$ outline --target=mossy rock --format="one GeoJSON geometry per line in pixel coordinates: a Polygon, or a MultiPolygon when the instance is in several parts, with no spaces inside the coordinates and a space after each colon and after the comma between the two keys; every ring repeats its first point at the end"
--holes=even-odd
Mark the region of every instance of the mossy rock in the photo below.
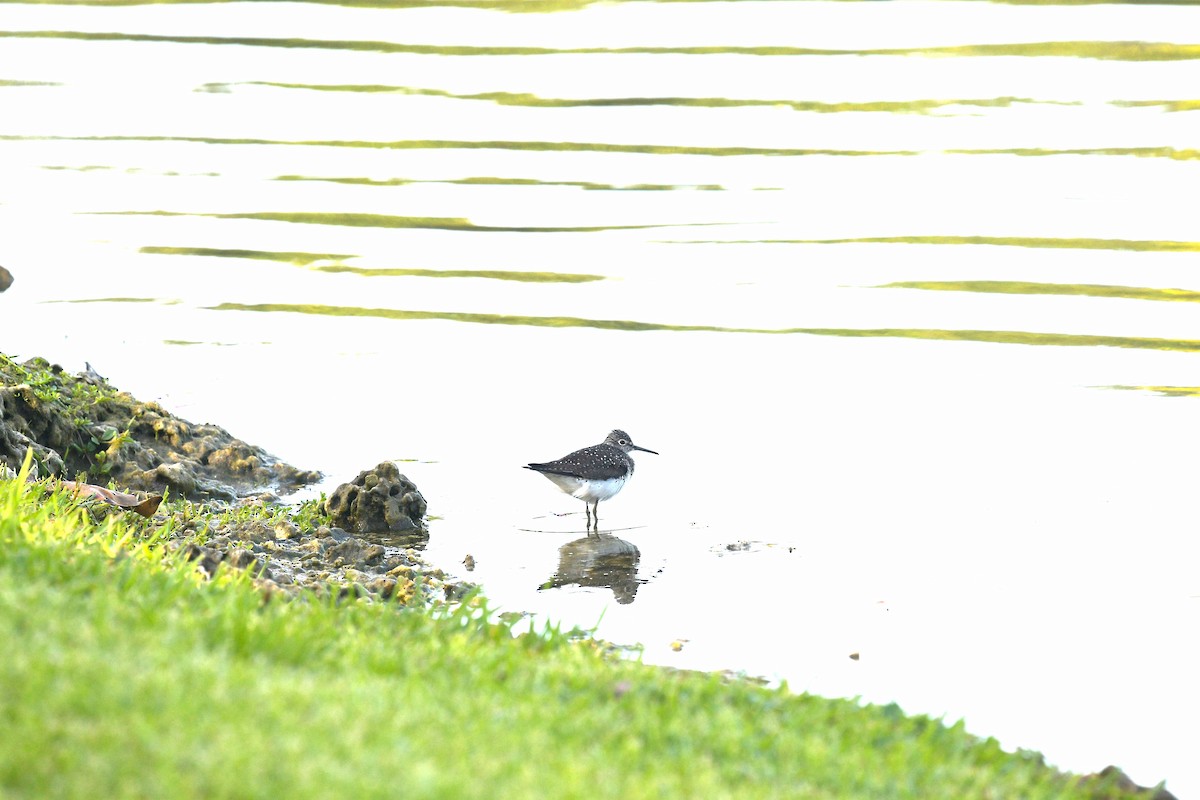
{"type": "Polygon", "coordinates": [[[340,485],[327,500],[325,510],[335,525],[356,533],[424,531],[427,503],[415,485],[391,462],[382,462],[373,469],[361,472],[353,481],[340,485]]]}
{"type": "Polygon", "coordinates": [[[0,354],[0,461],[17,470],[31,447],[40,475],[84,476],[89,483],[114,483],[125,490],[161,493],[166,489],[184,498],[230,500],[267,489],[287,492],[319,480],[319,472],[297,469],[215,425],[195,424],[171,414],[157,403],[141,401],[112,387],[105,379],[90,370],[74,376],[40,358],[19,364],[0,354]]]}

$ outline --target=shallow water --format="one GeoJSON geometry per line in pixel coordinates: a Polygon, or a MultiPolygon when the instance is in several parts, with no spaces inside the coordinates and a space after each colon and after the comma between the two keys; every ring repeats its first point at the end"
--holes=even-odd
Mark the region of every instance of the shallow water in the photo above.
{"type": "Polygon", "coordinates": [[[1118,763],[1138,781],[1197,796],[1200,552],[1193,505],[1196,399],[1176,388],[1200,385],[1200,249],[1194,196],[1200,173],[1200,9],[1183,5],[745,2],[536,3],[553,13],[511,13],[506,2],[387,9],[312,3],[235,3],[105,6],[5,3],[0,18],[0,260],[18,280],[0,299],[4,351],[94,367],[118,385],[197,421],[213,421],[336,484],[383,459],[397,459],[431,503],[430,557],[447,570],[482,583],[495,604],[643,647],[648,662],[745,671],[823,695],[853,696],[954,719],[1076,772],[1118,763]],[[521,467],[598,441],[615,426],[652,449],[623,493],[601,506],[603,536],[586,538],[581,504],[521,467]]]}

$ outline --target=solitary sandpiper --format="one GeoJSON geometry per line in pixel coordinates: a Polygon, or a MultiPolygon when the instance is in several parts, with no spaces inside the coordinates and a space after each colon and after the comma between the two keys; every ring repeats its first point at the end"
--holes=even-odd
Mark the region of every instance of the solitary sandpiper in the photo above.
{"type": "Polygon", "coordinates": [[[539,472],[553,482],[563,491],[584,501],[589,530],[598,527],[598,503],[617,495],[634,471],[635,465],[629,454],[633,449],[658,455],[657,452],[634,444],[628,434],[620,430],[613,430],[602,443],[577,450],[557,460],[549,462],[528,464],[526,468],[539,472]]]}

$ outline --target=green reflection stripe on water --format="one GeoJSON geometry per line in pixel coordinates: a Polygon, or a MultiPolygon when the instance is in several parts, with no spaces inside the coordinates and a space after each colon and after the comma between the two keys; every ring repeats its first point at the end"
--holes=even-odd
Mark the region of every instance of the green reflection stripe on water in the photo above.
{"type": "Polygon", "coordinates": [[[41,301],[47,304],[57,304],[61,303],[70,304],[107,303],[153,303],[178,304],[178,300],[163,300],[159,298],[135,297],[99,297],[95,298],[84,298],[60,300],[51,300],[41,301]]]}
{"type": "Polygon", "coordinates": [[[495,186],[522,186],[567,187],[601,191],[723,191],[725,187],[714,184],[634,184],[626,186],[580,181],[547,181],[523,178],[474,177],[458,179],[374,179],[362,177],[314,177],[294,175],[282,175],[272,179],[280,181],[303,181],[330,182],[339,184],[390,187],[420,184],[474,185],[495,186]]]}
{"type": "Polygon", "coordinates": [[[202,256],[263,260],[294,264],[304,266],[320,261],[341,260],[357,257],[351,254],[321,254],[297,252],[187,247],[146,246],[139,249],[140,254],[202,256]]]}
{"type": "Polygon", "coordinates": [[[678,244],[795,244],[814,245],[875,244],[956,245],[1007,246],[1029,248],[1141,251],[1148,252],[1200,252],[1200,242],[1192,241],[1106,239],[1094,238],[1012,237],[967,236],[901,236],[897,237],[872,237],[825,239],[714,240],[663,240],[663,243],[678,244]]]}
{"type": "Polygon", "coordinates": [[[1068,149],[1011,148],[1001,149],[897,150],[859,150],[741,147],[713,147],[610,143],[496,140],[412,140],[378,141],[348,140],[273,140],[269,139],[138,135],[116,135],[82,136],[0,134],[0,141],[64,141],[193,143],[213,145],[251,145],[325,147],[408,150],[435,149],[488,149],[521,151],[590,152],[667,155],[738,156],[912,156],[934,153],[961,155],[1069,156],[1126,156],[1168,158],[1176,160],[1200,160],[1200,149],[1178,149],[1171,147],[1143,147],[1068,149]]]}
{"type": "Polygon", "coordinates": [[[369,317],[399,320],[436,320],[474,323],[561,328],[583,327],[611,330],[644,331],[733,332],[756,333],[783,333],[787,331],[727,328],[712,326],[682,326],[624,320],[603,320],[572,317],[544,317],[458,312],[444,312],[320,305],[316,304],[253,304],[223,303],[208,310],[298,313],[343,317],[369,317]]]}
{"type": "Polygon", "coordinates": [[[1200,149],[1182,149],[1162,146],[1156,147],[1085,148],[1073,149],[1011,148],[999,149],[950,149],[943,152],[950,154],[975,155],[1051,156],[1122,156],[1168,158],[1175,160],[1200,160],[1200,149]]]}
{"type": "Polygon", "coordinates": [[[315,177],[296,175],[280,175],[271,179],[277,181],[301,181],[326,182],[349,185],[361,185],[383,187],[391,187],[404,186],[422,183],[441,183],[441,181],[431,181],[395,178],[389,179],[374,179],[362,177],[315,177]]]}
{"type": "Polygon", "coordinates": [[[1110,101],[1111,105],[1127,108],[1158,107],[1165,111],[1172,112],[1193,111],[1200,110],[1200,100],[1194,99],[1188,100],[1180,99],[1178,100],[1114,101],[1110,101]]]}
{"type": "Polygon", "coordinates": [[[40,169],[51,171],[72,171],[83,172],[110,171],[118,168],[106,165],[88,165],[78,166],[56,165],[40,165],[40,169]]]}
{"type": "MultiPolygon", "coordinates": [[[[344,273],[370,277],[402,277],[486,278],[524,282],[567,283],[580,283],[603,280],[605,276],[586,274],[491,270],[443,270],[388,268],[376,269],[355,267],[339,264],[314,267],[315,272],[344,273]]],[[[138,251],[145,254],[198,256],[264,260],[306,266],[322,261],[342,261],[357,257],[351,254],[320,254],[299,252],[183,247],[144,246],[138,251]]]]}
{"type": "Polygon", "coordinates": [[[317,271],[332,273],[346,273],[369,277],[424,277],[447,278],[477,278],[542,283],[581,283],[605,280],[605,276],[588,274],[519,271],[450,269],[446,270],[395,268],[364,268],[339,265],[330,265],[313,268],[317,271]]]}
{"type": "Polygon", "coordinates": [[[95,41],[159,42],[185,44],[228,45],[462,56],[479,56],[613,54],[808,56],[920,56],[953,57],[1066,57],[1112,60],[1140,61],[1190,60],[1200,58],[1200,45],[1159,42],[1120,41],[1067,41],[966,45],[925,48],[853,49],[834,49],[769,46],[624,47],[616,48],[554,48],[519,46],[420,45],[383,41],[302,39],[298,38],[193,36],[61,30],[0,31],[0,37],[69,39],[95,41]]]}
{"type": "Polygon", "coordinates": [[[1150,386],[1128,385],[1111,385],[1098,387],[1107,389],[1152,392],[1163,396],[1176,397],[1200,397],[1200,387],[1174,386],[1150,386]]]}
{"type": "Polygon", "coordinates": [[[58,82],[15,80],[0,79],[0,88],[11,87],[56,87],[64,85],[58,82]]]}
{"type": "Polygon", "coordinates": [[[447,91],[394,85],[364,84],[304,84],[258,81],[234,84],[207,84],[201,88],[208,91],[219,91],[241,85],[265,86],[278,88],[351,93],[392,93],[419,96],[430,96],[469,101],[487,101],[502,105],[556,108],[560,107],[669,106],[712,108],[770,107],[822,113],[859,112],[912,113],[924,114],[955,106],[1004,108],[1019,104],[1029,104],[1073,106],[1082,105],[1081,101],[1055,101],[1013,97],[970,99],[921,99],[906,101],[842,102],[803,101],[780,99],[739,99],[708,97],[631,97],[601,98],[546,98],[526,93],[493,92],[470,94],[460,94],[447,91]]]}
{"type": "Polygon", "coordinates": [[[35,31],[0,31],[0,37],[143,42],[189,44],[254,46],[288,48],[338,50],[426,55],[471,56],[519,56],[602,54],[692,54],[801,55],[870,54],[877,51],[842,51],[786,47],[657,47],[597,48],[557,48],[518,46],[423,45],[374,40],[333,40],[265,37],[230,37],[141,34],[63,30],[39,30],[35,31]]]}
{"type": "Polygon", "coordinates": [[[1200,302],[1200,291],[1166,288],[1155,288],[1112,285],[1062,284],[1011,281],[905,281],[886,284],[877,288],[896,288],[964,292],[1034,295],[1061,295],[1163,301],[1200,302]]]}
{"type": "MultiPolygon", "coordinates": [[[[986,0],[993,3],[1016,5],[1058,6],[1099,5],[1147,5],[1146,0],[986,0]]],[[[1153,0],[1153,5],[1194,5],[1197,0],[1153,0]]],[[[658,0],[662,2],[689,2],[694,0],[658,0]]],[[[319,3],[326,0],[314,0],[319,3]]],[[[333,3],[337,0],[328,0],[333,3]]],[[[695,0],[701,2],[706,0],[695,0]]]]}
{"type": "MultiPolygon", "coordinates": [[[[255,0],[259,2],[296,2],[338,6],[394,9],[439,7],[493,10],[517,13],[543,13],[578,10],[602,0],[255,0]]],[[[231,0],[0,0],[0,4],[7,2],[75,6],[113,6],[210,4],[216,2],[227,2],[231,0]]],[[[711,0],[668,0],[672,2],[708,2],[711,0]]],[[[1170,0],[1158,0],[1165,3],[1170,0]]]]}
{"type": "Polygon", "coordinates": [[[705,332],[753,334],[797,334],[859,338],[896,338],[1051,346],[1068,346],[1111,347],[1189,352],[1200,352],[1200,340],[1188,340],[1014,331],[916,329],[882,328],[878,329],[806,328],[802,327],[775,329],[728,327],[707,325],[677,325],[626,320],[609,320],[572,317],[544,317],[458,312],[446,312],[301,304],[255,304],[223,303],[206,310],[294,313],[342,317],[367,317],[408,321],[433,320],[557,328],[589,328],[626,331],[705,332]]]}
{"type": "MultiPolygon", "coordinates": [[[[818,156],[918,155],[921,151],[911,150],[869,151],[861,150],[743,147],[718,147],[559,141],[477,140],[408,140],[386,141],[324,140],[292,141],[245,140],[219,140],[185,137],[161,137],[166,141],[202,141],[208,143],[257,144],[352,147],[374,149],[418,150],[423,149],[488,149],[541,152],[595,152],[633,154],[725,156],[818,156]]],[[[145,137],[153,141],[158,137],[145,137]]]]}
{"type": "MultiPolygon", "coordinates": [[[[515,13],[544,13],[579,10],[600,2],[611,2],[611,0],[258,0],[262,2],[295,2],[352,7],[383,8],[460,8],[494,10],[515,13]]],[[[37,4],[97,6],[118,6],[211,3],[215,0],[19,0],[24,3],[37,4]]],[[[1085,5],[1143,5],[1147,0],[987,0],[999,4],[1064,6],[1085,5]]],[[[1196,0],[1154,0],[1155,5],[1192,5],[1196,0]]],[[[654,0],[661,3],[724,2],[728,0],[654,0]]],[[[13,0],[0,0],[0,2],[13,2],[13,0]]]]}
{"type": "Polygon", "coordinates": [[[725,156],[912,156],[922,154],[917,150],[875,151],[739,147],[715,147],[617,144],[613,143],[493,140],[485,141],[459,140],[407,140],[393,141],[240,139],[207,137],[113,135],[99,136],[40,136],[0,134],[0,141],[65,141],[194,143],[216,145],[259,145],[412,150],[429,149],[492,149],[521,151],[596,152],[632,154],[725,156]]]}
{"type": "Polygon", "coordinates": [[[186,44],[251,46],[299,49],[334,50],[431,55],[541,55],[618,52],[602,49],[561,50],[537,47],[491,47],[422,45],[370,40],[330,40],[295,38],[197,36],[61,30],[39,30],[35,31],[0,31],[0,38],[64,39],[90,41],[117,41],[186,44]]]}
{"type": "Polygon", "coordinates": [[[917,49],[880,50],[864,51],[864,54],[926,55],[979,57],[998,56],[1043,57],[1068,57],[1111,60],[1138,61],[1191,60],[1200,57],[1200,45],[1133,41],[1057,41],[1004,44],[967,45],[917,49]]]}
{"type": "Polygon", "coordinates": [[[412,217],[362,213],[304,212],[197,213],[160,211],[120,211],[78,212],[83,214],[98,215],[192,217],[272,221],[292,223],[381,228],[446,230],[469,232],[571,233],[582,233],[663,228],[710,226],[728,224],[719,222],[653,224],[633,225],[539,227],[529,226],[488,226],[475,224],[464,218],[412,217]]]}
{"type": "Polygon", "coordinates": [[[793,329],[785,332],[793,332],[846,337],[889,337],[947,341],[968,341],[986,343],[1049,346],[1098,347],[1109,347],[1186,352],[1200,352],[1200,340],[1187,340],[1144,337],[1128,337],[1082,334],[1069,334],[1014,331],[917,329],[793,329]]]}

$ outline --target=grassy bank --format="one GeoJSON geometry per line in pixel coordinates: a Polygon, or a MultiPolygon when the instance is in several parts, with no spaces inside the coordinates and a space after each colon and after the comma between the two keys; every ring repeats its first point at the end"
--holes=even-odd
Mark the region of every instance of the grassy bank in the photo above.
{"type": "Polygon", "coordinates": [[[481,621],[482,603],[448,609],[407,609],[381,602],[265,598],[243,572],[220,573],[209,581],[189,562],[173,563],[161,546],[167,534],[113,515],[98,523],[62,493],[19,481],[0,481],[0,639],[7,647],[0,664],[0,798],[86,797],[656,797],[1055,798],[1132,796],[1101,782],[1087,782],[1050,770],[1033,754],[1014,755],[934,720],[905,717],[897,710],[797,695],[703,674],[671,672],[611,658],[593,643],[553,632],[515,637],[507,626],[481,621]]]}

